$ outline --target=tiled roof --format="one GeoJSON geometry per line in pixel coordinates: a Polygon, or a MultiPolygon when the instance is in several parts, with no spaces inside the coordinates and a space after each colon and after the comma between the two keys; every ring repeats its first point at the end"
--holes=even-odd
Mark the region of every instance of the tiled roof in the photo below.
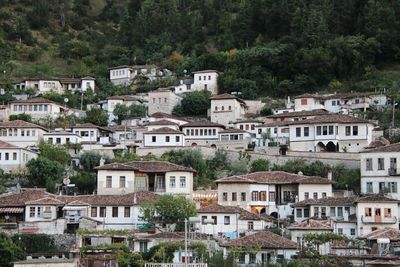
{"type": "Polygon", "coordinates": [[[53,197],[45,197],[40,199],[28,201],[24,204],[35,205],[54,205],[61,206],[65,204],[65,203],[53,197]]]}
{"type": "Polygon", "coordinates": [[[74,129],[83,128],[95,128],[106,131],[111,131],[111,130],[105,127],[98,126],[92,123],[85,123],[81,124],[75,124],[77,125],[70,127],[74,129]]]}
{"type": "Polygon", "coordinates": [[[223,178],[216,180],[216,183],[245,183],[268,184],[330,184],[333,182],[326,178],[321,177],[317,176],[308,176],[296,174],[280,171],[268,171],[264,172],[256,172],[248,174],[235,176],[231,176],[223,178]]]}
{"type": "Polygon", "coordinates": [[[380,147],[374,148],[376,149],[370,149],[362,151],[361,153],[373,153],[390,152],[400,152],[400,142],[398,143],[396,143],[380,147]]]}
{"type": "Polygon", "coordinates": [[[120,163],[112,163],[97,167],[94,169],[101,170],[132,170],[142,172],[160,172],[181,171],[196,172],[194,169],[187,167],[182,166],[172,163],[164,161],[132,161],[134,162],[120,163]]]}
{"type": "MultiPolygon", "coordinates": [[[[383,137],[380,137],[382,138],[373,141],[366,147],[364,147],[368,150],[372,150],[373,149],[385,147],[390,145],[390,141],[383,137]]],[[[400,148],[398,151],[400,152],[400,148]]],[[[392,152],[391,150],[390,152],[392,152]]]]}
{"type": "Polygon", "coordinates": [[[149,116],[149,117],[156,118],[169,118],[183,121],[187,121],[187,120],[181,117],[176,116],[169,114],[161,112],[156,112],[149,116]]]}
{"type": "Polygon", "coordinates": [[[48,197],[54,197],[56,196],[47,192],[43,189],[29,189],[29,190],[21,192],[22,193],[9,193],[0,195],[0,206],[4,207],[5,206],[25,206],[26,201],[27,202],[36,200],[48,197]]]}
{"type": "Polygon", "coordinates": [[[295,98],[314,98],[323,100],[334,99],[346,99],[358,97],[365,97],[371,95],[375,95],[379,93],[371,92],[355,92],[353,93],[347,93],[327,94],[317,94],[319,93],[312,94],[308,93],[296,96],[295,98]]]}
{"type": "Polygon", "coordinates": [[[197,121],[192,121],[182,125],[181,127],[216,127],[225,128],[225,126],[217,123],[212,122],[208,120],[195,120],[197,121]]]}
{"type": "Polygon", "coordinates": [[[60,105],[60,104],[50,100],[43,97],[35,97],[24,100],[17,100],[9,102],[11,103],[51,103],[55,104],[60,105]]]}
{"type": "Polygon", "coordinates": [[[21,148],[19,147],[14,145],[1,140],[0,141],[0,148],[21,148]]]}
{"type": "Polygon", "coordinates": [[[250,119],[246,119],[238,120],[235,122],[234,123],[234,124],[247,123],[261,123],[264,121],[255,119],[248,118],[250,119]]]}
{"type": "Polygon", "coordinates": [[[258,247],[264,249],[296,249],[298,244],[288,239],[281,236],[268,231],[257,232],[257,233],[240,238],[229,241],[222,245],[226,247],[258,247]]]}
{"type": "Polygon", "coordinates": [[[333,231],[333,229],[329,222],[324,220],[322,220],[308,219],[296,224],[293,224],[287,228],[290,230],[318,230],[329,231],[333,231]]]}
{"type": "Polygon", "coordinates": [[[216,100],[231,99],[235,99],[245,105],[246,105],[245,101],[233,95],[227,93],[223,93],[225,94],[216,95],[209,98],[211,100],[216,100]]]}
{"type": "Polygon", "coordinates": [[[51,131],[53,132],[49,132],[42,135],[70,135],[79,136],[77,135],[76,134],[72,132],[62,131],[51,131]]]}
{"type": "Polygon", "coordinates": [[[0,124],[0,128],[12,128],[10,127],[17,128],[39,128],[45,131],[47,131],[46,129],[40,126],[33,123],[28,122],[21,120],[14,120],[12,121],[4,122],[0,124]]]}
{"type": "Polygon", "coordinates": [[[230,129],[226,129],[219,132],[219,134],[226,133],[247,133],[247,131],[235,128],[228,128],[230,129]]]}
{"type": "Polygon", "coordinates": [[[152,192],[146,191],[142,191],[138,192],[121,195],[89,195],[67,196],[59,196],[58,199],[68,203],[75,201],[79,201],[82,202],[87,203],[93,206],[102,205],[109,206],[114,205],[118,206],[125,205],[139,205],[147,201],[156,199],[160,196],[152,192]]]}
{"type": "Polygon", "coordinates": [[[255,126],[256,128],[273,127],[279,127],[286,126],[290,125],[292,121],[273,121],[275,122],[265,123],[264,124],[255,126]]]}
{"type": "Polygon", "coordinates": [[[356,199],[357,201],[358,196],[354,196],[350,197],[331,197],[316,199],[310,199],[301,201],[296,203],[291,206],[293,207],[302,207],[311,205],[332,206],[348,206],[355,205],[356,199]]]}
{"type": "Polygon", "coordinates": [[[317,116],[313,118],[305,119],[307,120],[295,121],[291,122],[290,124],[310,124],[331,123],[370,123],[366,120],[365,120],[348,115],[336,114],[328,114],[330,115],[325,115],[317,116]]]}
{"type": "Polygon", "coordinates": [[[400,239],[400,230],[395,229],[391,228],[386,228],[382,229],[379,229],[372,232],[368,234],[361,237],[359,238],[371,240],[376,240],[380,238],[387,238],[391,240],[392,241],[399,241],[400,239]]]}
{"type": "Polygon", "coordinates": [[[303,117],[312,116],[325,115],[329,114],[329,112],[323,109],[317,109],[313,110],[301,111],[288,112],[277,114],[267,116],[266,118],[277,118],[296,117],[303,117]]]}
{"type": "Polygon", "coordinates": [[[367,194],[359,197],[356,201],[357,202],[376,202],[380,203],[385,202],[399,202],[399,200],[387,197],[381,194],[367,194]]]}
{"type": "Polygon", "coordinates": [[[178,134],[183,134],[183,132],[167,127],[162,127],[160,128],[154,129],[150,131],[146,132],[143,133],[145,134],[169,134],[173,133],[178,134]]]}
{"type": "Polygon", "coordinates": [[[239,219],[242,220],[262,220],[271,222],[275,220],[273,217],[265,214],[261,214],[261,215],[253,213],[239,207],[229,206],[224,206],[217,204],[211,204],[209,205],[201,208],[196,211],[200,214],[205,213],[213,213],[234,214],[240,214],[239,219]]]}
{"type": "Polygon", "coordinates": [[[115,100],[132,101],[137,101],[141,102],[143,101],[135,96],[129,95],[122,95],[120,96],[112,96],[107,98],[107,100],[115,100]]]}
{"type": "Polygon", "coordinates": [[[195,74],[198,73],[204,73],[215,72],[219,72],[216,70],[200,70],[202,71],[197,71],[191,72],[195,74]]]}
{"type": "Polygon", "coordinates": [[[178,124],[176,123],[168,120],[162,119],[164,120],[153,121],[148,123],[147,126],[152,126],[167,125],[174,125],[174,126],[178,124]]]}
{"type": "Polygon", "coordinates": [[[65,84],[66,83],[80,83],[81,81],[81,79],[75,78],[59,78],[59,80],[60,82],[65,84]]]}

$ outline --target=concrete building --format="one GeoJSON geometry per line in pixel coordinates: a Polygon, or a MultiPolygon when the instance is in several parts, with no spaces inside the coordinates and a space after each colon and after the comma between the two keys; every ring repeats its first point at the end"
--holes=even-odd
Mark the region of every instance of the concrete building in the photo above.
{"type": "Polygon", "coordinates": [[[210,112],[211,118],[211,122],[218,123],[223,125],[228,126],[232,124],[238,120],[244,119],[245,117],[247,107],[244,100],[232,95],[225,93],[226,94],[217,95],[210,98],[211,102],[211,107],[210,112]]]}
{"type": "Polygon", "coordinates": [[[16,172],[24,170],[27,162],[37,157],[37,154],[31,151],[26,149],[0,140],[0,168],[5,172],[16,172]]]}
{"type": "Polygon", "coordinates": [[[38,120],[49,118],[49,117],[54,119],[63,114],[67,114],[70,109],[57,103],[42,97],[35,97],[25,100],[17,100],[10,102],[10,115],[15,115],[26,114],[30,115],[33,119],[38,120]]]}
{"type": "Polygon", "coordinates": [[[53,144],[63,145],[68,144],[76,144],[81,143],[82,139],[81,137],[74,133],[65,131],[52,131],[54,132],[50,132],[43,134],[43,141],[46,142],[53,144]]]}
{"type": "Polygon", "coordinates": [[[12,121],[5,122],[0,124],[0,140],[4,141],[13,145],[21,147],[33,146],[38,145],[43,138],[43,136],[47,131],[46,129],[38,125],[20,120],[16,120],[12,121]]]}
{"type": "Polygon", "coordinates": [[[185,135],[181,131],[172,129],[168,127],[161,127],[163,128],[159,128],[148,131],[143,133],[144,138],[144,142],[143,143],[144,147],[183,147],[185,144],[185,135]]]}
{"type": "Polygon", "coordinates": [[[62,94],[68,91],[73,91],[85,92],[89,89],[95,91],[95,78],[86,76],[82,78],[45,78],[47,77],[40,78],[28,79],[13,85],[15,86],[13,88],[22,90],[29,89],[35,89],[39,93],[56,92],[54,93],[62,94]]]}
{"type": "Polygon", "coordinates": [[[148,110],[148,114],[151,115],[155,113],[161,112],[163,113],[172,114],[173,108],[177,105],[179,104],[182,99],[182,97],[177,95],[173,92],[170,90],[166,88],[159,88],[158,90],[152,91],[148,93],[149,97],[148,110]]]}
{"type": "Polygon", "coordinates": [[[220,124],[211,122],[207,120],[197,120],[199,121],[194,121],[181,125],[182,132],[186,133],[185,134],[185,146],[198,146],[196,145],[204,146],[211,146],[216,147],[218,142],[220,139],[219,135],[220,131],[224,130],[225,126],[220,124]]]}

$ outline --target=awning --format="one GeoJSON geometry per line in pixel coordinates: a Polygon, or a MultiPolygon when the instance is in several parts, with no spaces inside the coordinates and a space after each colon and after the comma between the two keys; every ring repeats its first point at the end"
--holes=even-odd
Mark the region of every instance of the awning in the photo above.
{"type": "Polygon", "coordinates": [[[61,209],[65,211],[66,210],[86,210],[87,208],[88,207],[78,206],[65,206],[61,209]]]}
{"type": "Polygon", "coordinates": [[[0,213],[22,213],[24,212],[24,208],[20,207],[0,207],[0,213]]]}

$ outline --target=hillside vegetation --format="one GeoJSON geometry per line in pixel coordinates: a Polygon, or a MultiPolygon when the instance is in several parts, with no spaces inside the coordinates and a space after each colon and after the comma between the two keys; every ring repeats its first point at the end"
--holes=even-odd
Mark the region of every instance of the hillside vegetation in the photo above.
{"type": "Polygon", "coordinates": [[[194,0],[126,0],[122,1],[102,0],[2,0],[0,7],[0,58],[1,82],[7,84],[24,77],[45,76],[78,76],[93,75],[100,81],[107,78],[107,67],[126,64],[156,64],[173,70],[182,75],[185,70],[216,69],[223,72],[219,80],[221,91],[241,91],[244,98],[255,98],[261,96],[281,97],[318,90],[368,90],[379,87],[390,87],[393,80],[399,79],[400,37],[400,1],[354,0],[194,0]]]}

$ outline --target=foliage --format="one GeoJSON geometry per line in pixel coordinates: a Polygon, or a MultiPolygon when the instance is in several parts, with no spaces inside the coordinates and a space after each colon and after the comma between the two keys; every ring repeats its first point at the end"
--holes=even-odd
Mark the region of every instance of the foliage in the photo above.
{"type": "Polygon", "coordinates": [[[17,120],[22,120],[28,122],[32,122],[32,118],[31,115],[23,113],[22,114],[10,115],[9,118],[10,121],[17,120]]]}
{"type": "Polygon", "coordinates": [[[102,157],[98,152],[92,151],[84,151],[80,156],[79,160],[81,168],[86,172],[95,172],[94,168],[100,165],[100,161],[102,157]]]}
{"type": "Polygon", "coordinates": [[[71,177],[70,178],[71,183],[78,187],[79,193],[84,194],[91,194],[95,191],[96,185],[96,175],[93,173],[83,171],[71,177]]]}
{"type": "Polygon", "coordinates": [[[87,111],[86,112],[85,122],[94,124],[98,126],[106,126],[108,121],[108,116],[107,112],[97,107],[94,107],[87,111]]]}
{"type": "Polygon", "coordinates": [[[24,256],[22,248],[17,245],[8,235],[4,233],[0,233],[0,265],[6,267],[11,267],[13,266],[13,262],[18,260],[22,260],[24,256]]]}
{"type": "Polygon", "coordinates": [[[258,159],[251,162],[250,172],[267,171],[269,170],[271,165],[269,160],[263,159],[258,159]]]}
{"type": "Polygon", "coordinates": [[[48,143],[41,141],[39,145],[40,156],[48,159],[54,161],[58,162],[62,165],[65,166],[70,164],[71,158],[71,157],[67,152],[65,147],[61,145],[56,145],[48,143]]]}
{"type": "Polygon", "coordinates": [[[126,230],[122,230],[106,229],[102,230],[88,229],[78,229],[76,233],[82,236],[91,235],[111,235],[109,236],[116,235],[133,236],[133,235],[132,231],[126,230]]]}
{"type": "Polygon", "coordinates": [[[188,218],[197,214],[196,208],[194,202],[182,196],[166,195],[162,195],[156,200],[145,203],[141,208],[141,212],[142,216],[141,219],[147,222],[155,224],[155,223],[168,224],[176,224],[175,231],[182,231],[184,228],[184,220],[188,218]]]}
{"type": "Polygon", "coordinates": [[[50,235],[42,234],[36,234],[24,233],[22,234],[18,234],[13,236],[12,238],[15,244],[22,248],[23,248],[24,252],[29,254],[34,253],[47,253],[56,252],[57,250],[57,246],[56,248],[54,240],[50,235]]]}
{"type": "MultiPolygon", "coordinates": [[[[172,263],[174,256],[174,252],[184,248],[184,244],[181,242],[164,242],[152,247],[149,251],[143,254],[144,260],[148,262],[153,262],[172,263]]],[[[188,249],[196,251],[197,259],[201,259],[205,256],[206,252],[206,244],[199,242],[191,242],[188,245],[188,249]]]]}
{"type": "Polygon", "coordinates": [[[211,107],[211,103],[209,99],[211,97],[211,93],[208,91],[196,91],[194,92],[188,93],[182,100],[180,104],[174,108],[174,113],[179,115],[188,116],[207,116],[207,110],[211,107]]]}
{"type": "Polygon", "coordinates": [[[268,116],[273,114],[273,113],[270,107],[266,105],[263,105],[265,106],[261,109],[260,114],[262,116],[268,116]]]}
{"type": "Polygon", "coordinates": [[[64,168],[59,162],[50,160],[44,157],[39,156],[39,157],[35,159],[31,159],[26,165],[29,172],[29,185],[33,187],[37,186],[38,187],[45,187],[49,192],[53,192],[55,190],[55,186],[57,182],[61,182],[63,176],[64,168]]]}
{"type": "Polygon", "coordinates": [[[137,154],[133,151],[125,150],[121,151],[114,151],[114,157],[112,160],[112,162],[116,162],[121,163],[133,161],[137,160],[138,158],[137,154]]]}
{"type": "Polygon", "coordinates": [[[139,117],[141,117],[145,115],[146,114],[146,110],[145,106],[141,105],[132,105],[128,106],[123,104],[117,104],[114,109],[113,113],[116,117],[116,121],[119,125],[124,120],[128,118],[141,116],[139,117]]]}
{"type": "Polygon", "coordinates": [[[249,163],[248,159],[244,158],[242,158],[232,162],[230,165],[229,172],[230,175],[237,175],[246,174],[249,172],[249,168],[248,163],[249,163]]]}

